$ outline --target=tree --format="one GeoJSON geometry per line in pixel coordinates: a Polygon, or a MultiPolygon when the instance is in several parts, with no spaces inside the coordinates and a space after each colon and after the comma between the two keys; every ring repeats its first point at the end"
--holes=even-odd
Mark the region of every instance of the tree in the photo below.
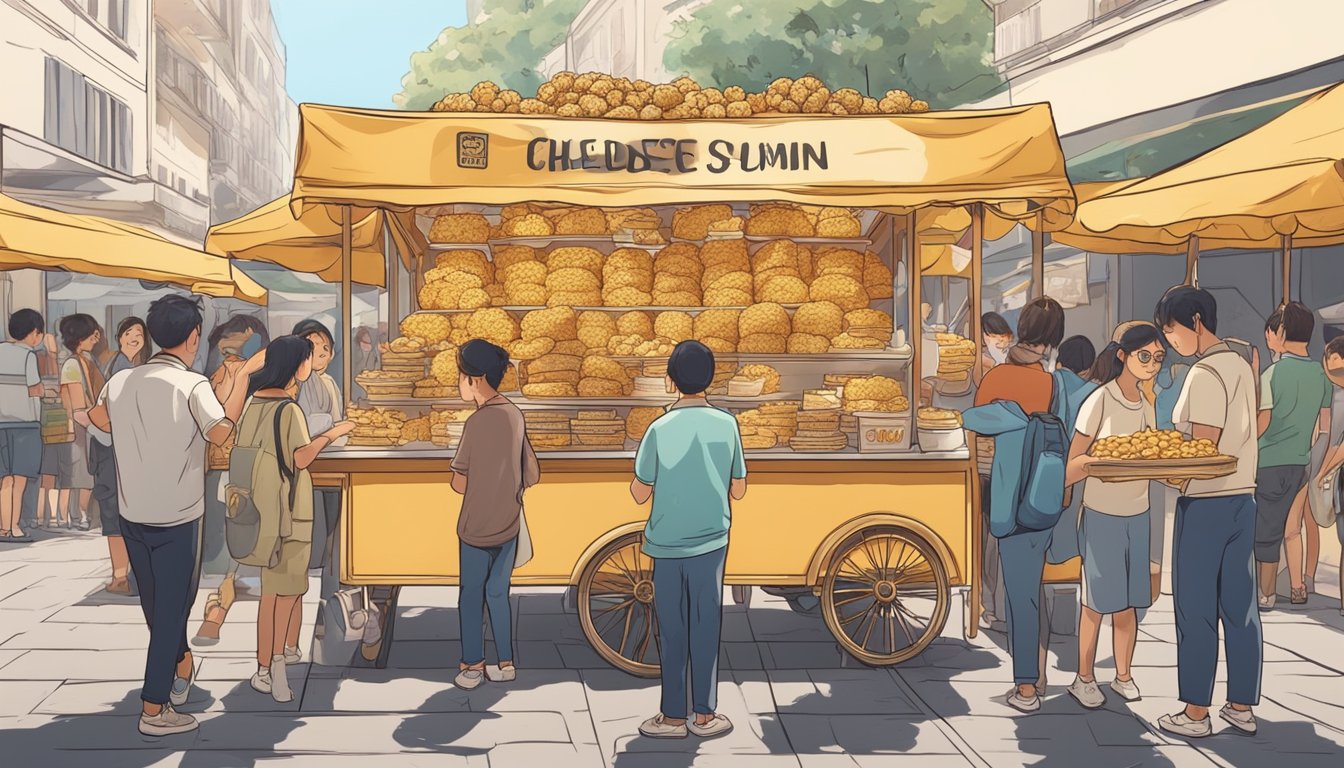
{"type": "Polygon", "coordinates": [[[544,79],[535,69],[542,58],[564,42],[569,25],[585,4],[585,0],[487,0],[483,13],[475,25],[444,28],[426,50],[413,53],[410,60],[411,70],[402,78],[402,91],[392,98],[399,107],[410,110],[427,110],[448,92],[467,92],[480,81],[487,80],[530,96],[544,79]]]}
{"type": "Polygon", "coordinates": [[[992,64],[993,15],[981,0],[810,0],[746,2],[739,0],[712,0],[675,25],[663,62],[670,72],[685,72],[703,85],[722,87],[734,85],[757,91],[779,77],[798,77],[808,72],[822,79],[830,89],[849,87],[880,99],[887,89],[903,89],[937,107],[948,108],[986,97],[1002,83],[992,64]]]}

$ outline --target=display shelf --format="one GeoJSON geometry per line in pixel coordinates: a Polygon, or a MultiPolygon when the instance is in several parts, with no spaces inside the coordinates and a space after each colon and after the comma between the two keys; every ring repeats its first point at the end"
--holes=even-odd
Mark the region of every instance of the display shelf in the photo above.
{"type": "MultiPolygon", "coordinates": [[[[892,362],[907,363],[913,358],[913,351],[907,346],[882,350],[833,350],[826,353],[812,354],[796,354],[746,353],[734,352],[714,353],[717,360],[751,363],[812,364],[840,362],[892,362]]],[[[669,358],[665,356],[652,356],[648,357],[615,355],[606,355],[611,359],[626,364],[666,362],[669,358]]]]}
{"type": "MultiPolygon", "coordinates": [[[[869,452],[861,453],[852,448],[836,452],[796,452],[788,449],[744,450],[744,456],[750,460],[823,460],[851,461],[858,460],[897,460],[901,461],[964,460],[970,456],[966,448],[952,451],[923,452],[913,447],[903,451],[869,452]]],[[[325,449],[319,456],[319,460],[338,459],[451,459],[455,449],[438,447],[426,442],[414,442],[400,447],[352,446],[325,449]]],[[[582,450],[564,449],[536,451],[540,460],[573,458],[630,460],[636,454],[631,440],[631,448],[624,450],[582,450]]]]}
{"type": "Polygon", "coordinates": [[[797,245],[818,246],[854,247],[865,248],[872,245],[872,240],[863,237],[847,238],[814,237],[766,236],[754,235],[745,235],[749,248],[778,240],[787,240],[797,245]]]}
{"type": "MultiPolygon", "coordinates": [[[[708,306],[657,306],[651,305],[629,306],[584,306],[558,305],[559,306],[568,306],[575,311],[593,311],[619,313],[634,311],[652,312],[677,311],[689,314],[698,314],[708,310],[729,310],[742,311],[754,305],[708,306]]],[[[524,312],[556,308],[552,306],[538,305],[505,305],[494,307],[484,307],[477,309],[420,309],[410,312],[407,316],[418,314],[468,314],[487,308],[495,308],[516,312],[524,312]]],[[[788,303],[779,305],[791,313],[803,305],[797,303],[788,303]]],[[[768,302],[756,302],[755,305],[768,302]]]]}
{"type": "Polygon", "coordinates": [[[482,251],[489,255],[491,246],[487,243],[429,243],[428,250],[432,252],[439,252],[459,250],[473,250],[482,251]]]}
{"type": "MultiPolygon", "coordinates": [[[[676,399],[676,395],[666,395],[642,397],[631,396],[613,397],[531,398],[507,392],[503,396],[520,408],[578,408],[631,407],[669,404],[676,399]]],[[[367,401],[369,406],[387,408],[429,407],[435,409],[458,409],[472,407],[469,401],[451,398],[411,398],[389,398],[385,400],[367,401]]],[[[785,401],[802,399],[802,392],[796,393],[775,393],[753,397],[731,397],[724,395],[709,395],[710,402],[722,402],[733,407],[748,406],[755,403],[785,401]]]]}

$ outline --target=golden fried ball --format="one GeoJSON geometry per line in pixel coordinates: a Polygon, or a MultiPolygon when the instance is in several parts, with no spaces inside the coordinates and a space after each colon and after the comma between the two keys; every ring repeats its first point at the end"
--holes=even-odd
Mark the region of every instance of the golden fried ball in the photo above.
{"type": "Polygon", "coordinates": [[[637,271],[653,273],[654,265],[653,256],[643,249],[633,248],[619,248],[612,253],[603,266],[604,276],[609,278],[613,272],[637,271]]]}
{"type": "Polygon", "coordinates": [[[702,301],[703,305],[709,307],[737,307],[749,305],[754,300],[751,293],[734,289],[706,290],[702,301]]]}
{"type": "Polygon", "coordinates": [[[404,319],[399,326],[400,333],[404,336],[419,339],[428,345],[434,345],[446,340],[450,336],[452,328],[450,320],[446,316],[431,314],[413,314],[404,319]]]}
{"type": "Polygon", "coordinates": [[[867,308],[862,308],[845,313],[844,319],[844,330],[849,331],[855,329],[885,329],[889,334],[893,325],[892,317],[883,311],[867,308]]]}
{"type": "Polygon", "coordinates": [[[603,302],[606,306],[619,307],[642,306],[652,306],[652,293],[632,287],[620,287],[603,291],[603,302]]]}
{"type": "Polygon", "coordinates": [[[595,208],[577,208],[562,215],[555,223],[555,234],[560,235],[606,235],[606,218],[602,211],[595,208]]]}
{"type": "Polygon", "coordinates": [[[777,394],[780,389],[780,374],[774,367],[763,364],[747,364],[737,370],[736,375],[744,378],[755,379],[764,379],[762,394],[777,394]]]}
{"type": "Polygon", "coordinates": [[[713,222],[731,217],[733,214],[731,206],[724,204],[689,206],[678,208],[674,213],[672,225],[672,235],[677,238],[688,240],[701,240],[706,237],[709,225],[713,222]]]}
{"type": "Polygon", "coordinates": [[[774,303],[759,303],[751,306],[742,311],[739,317],[739,337],[743,338],[755,334],[775,334],[786,337],[791,331],[791,322],[788,313],[781,305],[774,303]]]}
{"type": "Polygon", "coordinates": [[[823,336],[829,338],[840,334],[843,329],[844,310],[835,303],[828,301],[816,301],[803,304],[796,310],[793,319],[794,331],[823,336]]]}
{"type": "Polygon", "coordinates": [[[457,387],[459,383],[459,371],[457,363],[457,350],[453,348],[439,352],[434,358],[431,364],[431,372],[433,376],[443,387],[457,387]]]}
{"type": "Polygon", "coordinates": [[[769,354],[782,354],[786,352],[787,346],[787,336],[776,334],[767,334],[757,333],[742,337],[737,346],[738,351],[744,353],[769,354]]]}
{"type": "Polygon", "coordinates": [[[534,339],[544,337],[559,341],[577,339],[577,316],[570,307],[554,307],[543,310],[533,310],[524,315],[521,322],[522,339],[534,339]]]}
{"type": "Polygon", "coordinates": [[[822,276],[837,274],[846,276],[861,282],[863,277],[864,269],[864,256],[858,252],[847,248],[828,248],[821,251],[816,257],[814,264],[815,275],[822,276]]]}
{"type": "Polygon", "coordinates": [[[458,308],[463,309],[479,309],[491,306],[491,297],[485,290],[478,288],[472,288],[463,291],[458,300],[458,308]]]}
{"type": "Polygon", "coordinates": [[[612,291],[622,288],[632,288],[644,292],[652,292],[654,285],[654,276],[651,271],[639,270],[613,270],[609,268],[604,271],[603,287],[604,291],[612,291]]]}
{"type": "Polygon", "coordinates": [[[572,267],[567,267],[554,270],[547,275],[545,284],[547,289],[552,293],[563,292],[587,292],[600,291],[601,281],[597,274],[587,269],[572,267]]]}
{"type": "Polygon", "coordinates": [[[483,339],[499,346],[504,346],[515,339],[519,338],[520,330],[514,318],[502,309],[494,308],[488,308],[479,310],[471,314],[467,330],[473,337],[483,339]]]}
{"type": "Polygon", "coordinates": [[[800,304],[809,300],[809,290],[806,284],[798,277],[787,275],[776,275],[767,277],[763,282],[758,276],[754,294],[758,300],[766,302],[775,302],[783,304],[800,304]]]}
{"type": "Polygon", "coordinates": [[[670,292],[660,292],[656,287],[652,295],[651,306],[662,307],[697,307],[702,305],[702,297],[699,291],[689,292],[680,291],[670,292]]]}
{"type": "Polygon", "coordinates": [[[786,351],[790,354],[823,354],[829,351],[830,345],[830,338],[826,336],[803,333],[793,333],[788,337],[786,351]]]}
{"type": "Polygon", "coordinates": [[[654,331],[656,336],[666,338],[676,342],[684,341],[694,337],[694,322],[692,317],[685,312],[673,311],[664,311],[657,314],[654,319],[654,331]]]}
{"type": "Polygon", "coordinates": [[[754,288],[752,275],[748,272],[737,270],[726,267],[712,267],[707,269],[701,284],[706,291],[733,290],[751,294],[754,288]]]}
{"type": "Polygon", "coordinates": [[[548,271],[546,265],[536,261],[520,261],[512,264],[502,270],[502,278],[506,289],[514,284],[523,283],[528,283],[541,286],[545,284],[548,271]]]}
{"type": "Polygon", "coordinates": [[[652,318],[648,312],[640,311],[631,311],[620,315],[616,322],[617,332],[622,335],[637,335],[646,340],[654,337],[652,318]]]}
{"type": "Polygon", "coordinates": [[[515,306],[538,306],[546,304],[548,296],[545,286],[532,283],[510,283],[505,285],[505,297],[509,304],[515,306]]]}
{"type": "Polygon", "coordinates": [[[869,298],[861,283],[851,277],[839,274],[817,276],[810,287],[810,297],[812,301],[829,301],[848,311],[867,307],[869,298]]]}
{"type": "Polygon", "coordinates": [[[553,229],[549,220],[538,214],[531,213],[520,217],[506,221],[503,225],[504,235],[511,237],[545,237],[553,234],[553,229]]]}
{"type": "Polygon", "coordinates": [[[489,224],[484,215],[466,213],[462,214],[448,214],[437,216],[431,224],[428,239],[435,243],[486,243],[489,238],[489,224]]]}
{"type": "MultiPolygon", "coordinates": [[[[569,268],[577,268],[586,270],[599,277],[603,272],[604,259],[601,253],[595,249],[587,247],[562,247],[551,252],[547,259],[547,267],[553,271],[569,268]]],[[[561,223],[570,220],[572,213],[561,218],[561,223]]],[[[587,210],[592,213],[598,213],[591,209],[587,210]]],[[[605,229],[605,216],[602,225],[605,229]]]]}
{"type": "Polygon", "coordinates": [[[701,312],[695,316],[693,326],[694,336],[702,341],[707,337],[715,337],[727,340],[735,345],[739,338],[739,324],[738,319],[740,312],[736,310],[712,309],[701,312]]]}
{"type": "MultiPolygon", "coordinates": [[[[483,252],[471,249],[445,251],[437,254],[435,262],[437,270],[464,272],[472,274],[479,278],[482,284],[491,282],[495,279],[494,265],[490,263],[483,252]]],[[[429,279],[429,273],[425,277],[429,279]]]]}

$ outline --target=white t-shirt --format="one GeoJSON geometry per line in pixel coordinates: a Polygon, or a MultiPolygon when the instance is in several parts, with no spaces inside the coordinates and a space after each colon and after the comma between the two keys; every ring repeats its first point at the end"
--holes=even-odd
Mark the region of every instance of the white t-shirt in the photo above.
{"type": "Polygon", "coordinates": [[[171,355],[159,354],[142,366],[117,373],[111,378],[100,400],[106,402],[114,436],[114,448],[118,471],[118,488],[121,517],[136,523],[166,527],[194,521],[204,515],[206,448],[205,434],[227,418],[223,407],[213,393],[208,380],[171,355]]]}
{"type": "Polygon", "coordinates": [[[1214,497],[1255,493],[1258,457],[1255,382],[1255,374],[1244,358],[1225,344],[1219,344],[1209,350],[1191,367],[1173,411],[1173,421],[1180,430],[1190,433],[1193,423],[1221,429],[1221,435],[1217,446],[1219,453],[1238,459],[1237,470],[1231,475],[1210,480],[1192,480],[1185,493],[1191,497],[1214,497]]]}
{"type": "Polygon", "coordinates": [[[29,396],[29,387],[39,385],[41,381],[35,352],[32,348],[13,342],[0,343],[0,424],[14,424],[37,425],[41,418],[41,398],[29,396]]]}
{"type": "MultiPolygon", "coordinates": [[[[1112,381],[1094,391],[1081,405],[1076,422],[1076,432],[1097,440],[1110,436],[1134,434],[1145,429],[1156,428],[1155,408],[1143,398],[1136,402],[1126,399],[1117,382],[1112,381]]],[[[1148,493],[1149,481],[1109,482],[1088,478],[1084,484],[1083,503],[1087,508],[1106,514],[1120,516],[1133,516],[1141,514],[1149,509],[1148,493]]]]}

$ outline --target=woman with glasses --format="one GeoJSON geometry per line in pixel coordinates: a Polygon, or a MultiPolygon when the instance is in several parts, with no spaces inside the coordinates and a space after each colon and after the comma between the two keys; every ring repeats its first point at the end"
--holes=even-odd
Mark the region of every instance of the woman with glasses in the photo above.
{"type": "Polygon", "coordinates": [[[1088,454],[1094,443],[1106,437],[1128,435],[1156,428],[1154,405],[1145,397],[1140,386],[1156,377],[1166,357],[1160,331],[1149,323],[1131,323],[1099,354],[1088,377],[1100,385],[1081,406],[1070,448],[1066,484],[1085,480],[1079,538],[1082,559],[1083,605],[1079,631],[1079,673],[1068,691],[1086,708],[1099,708],[1106,702],[1094,674],[1097,648],[1103,615],[1112,617],[1116,675],[1109,688],[1126,701],[1136,701],[1141,695],[1130,671],[1137,638],[1137,610],[1152,605],[1149,575],[1150,520],[1148,480],[1105,483],[1088,475],[1094,458],[1088,454]]]}

